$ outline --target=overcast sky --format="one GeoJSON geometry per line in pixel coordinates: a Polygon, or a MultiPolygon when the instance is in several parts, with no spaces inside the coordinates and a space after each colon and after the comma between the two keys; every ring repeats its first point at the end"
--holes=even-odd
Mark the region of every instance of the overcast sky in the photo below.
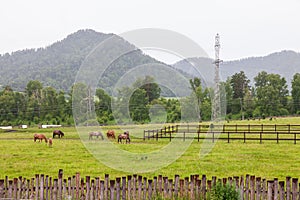
{"type": "Polygon", "coordinates": [[[82,1],[72,0],[1,0],[0,13],[1,22],[0,41],[0,54],[28,48],[44,47],[64,38],[68,35],[80,29],[93,29],[99,32],[120,34],[134,29],[147,28],[161,28],[175,31],[184,35],[195,41],[207,52],[210,57],[214,57],[214,38],[217,32],[221,37],[221,49],[220,56],[224,61],[254,56],[263,56],[275,52],[285,50],[293,50],[300,53],[300,0],[294,0],[221,0],[187,0],[183,1],[169,0],[109,0],[105,1],[99,0],[86,0],[82,1]]]}

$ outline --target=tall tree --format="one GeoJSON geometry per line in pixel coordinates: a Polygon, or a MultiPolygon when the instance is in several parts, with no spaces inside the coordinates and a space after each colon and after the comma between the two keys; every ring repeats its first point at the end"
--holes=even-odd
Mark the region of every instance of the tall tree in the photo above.
{"type": "Polygon", "coordinates": [[[231,79],[231,84],[233,91],[233,98],[238,99],[236,98],[240,98],[243,99],[245,94],[246,89],[250,88],[249,87],[250,80],[247,77],[243,71],[234,74],[231,79]]]}
{"type": "Polygon", "coordinates": [[[291,91],[293,103],[293,107],[294,113],[298,113],[300,110],[300,73],[296,73],[293,77],[292,84],[292,91],[291,91]]]}
{"type": "Polygon", "coordinates": [[[277,74],[267,74],[265,71],[261,72],[254,78],[256,90],[257,104],[259,107],[262,116],[263,115],[270,116],[274,115],[276,116],[281,114],[281,109],[284,109],[284,106],[286,106],[288,92],[285,78],[281,78],[281,76],[277,74]]]}
{"type": "Polygon", "coordinates": [[[148,101],[148,103],[150,103],[154,100],[159,98],[160,97],[161,89],[157,83],[155,83],[155,81],[153,77],[149,76],[145,76],[145,78],[143,80],[139,79],[132,85],[138,87],[141,89],[145,90],[145,96],[147,97],[148,101]]]}
{"type": "Polygon", "coordinates": [[[100,89],[96,89],[96,95],[97,99],[95,103],[95,111],[99,120],[100,123],[106,123],[110,120],[112,119],[111,98],[104,90],[99,88],[100,89]]]}

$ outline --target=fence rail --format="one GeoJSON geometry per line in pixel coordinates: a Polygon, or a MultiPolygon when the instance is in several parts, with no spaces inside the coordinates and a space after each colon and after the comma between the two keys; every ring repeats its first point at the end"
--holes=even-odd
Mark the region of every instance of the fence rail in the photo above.
{"type": "Polygon", "coordinates": [[[7,177],[0,181],[0,199],[34,199],[38,200],[75,199],[118,199],[138,199],[153,199],[159,197],[169,199],[174,199],[178,198],[187,199],[205,199],[213,187],[218,182],[232,185],[240,193],[241,199],[249,200],[268,199],[266,200],[277,199],[281,200],[286,199],[295,200],[300,198],[300,185],[297,178],[286,177],[285,181],[280,181],[275,177],[272,181],[249,175],[243,176],[237,176],[225,178],[218,178],[214,176],[209,180],[205,175],[191,175],[190,177],[180,178],[178,174],[173,178],[165,177],[160,175],[151,179],[137,175],[130,175],[113,179],[111,179],[107,173],[103,179],[97,177],[93,179],[89,176],[82,178],[79,173],[65,179],[61,169],[58,174],[58,178],[53,178],[46,175],[35,175],[34,178],[28,179],[21,177],[10,180],[7,177]]]}
{"type": "Polygon", "coordinates": [[[285,125],[281,124],[267,125],[263,124],[259,125],[256,124],[238,125],[239,124],[231,125],[226,124],[222,125],[216,125],[212,124],[208,125],[196,125],[180,124],[182,125],[166,126],[165,128],[153,130],[144,130],[144,140],[148,139],[156,139],[156,140],[164,138],[171,140],[175,138],[184,140],[193,138],[199,141],[205,139],[211,139],[213,142],[218,139],[225,140],[229,143],[230,141],[237,140],[242,140],[245,142],[248,140],[255,140],[261,143],[264,141],[271,140],[275,141],[279,144],[279,141],[293,141],[295,145],[300,139],[300,125],[291,125],[289,124],[285,125]]]}

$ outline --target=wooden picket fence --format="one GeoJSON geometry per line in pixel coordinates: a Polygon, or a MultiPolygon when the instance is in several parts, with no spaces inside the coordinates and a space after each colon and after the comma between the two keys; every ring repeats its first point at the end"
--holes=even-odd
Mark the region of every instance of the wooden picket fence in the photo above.
{"type": "Polygon", "coordinates": [[[250,200],[254,200],[265,199],[269,200],[274,199],[298,200],[300,197],[298,178],[287,177],[284,182],[277,179],[268,180],[253,176],[248,175],[239,177],[237,176],[220,179],[214,176],[209,181],[205,175],[191,175],[190,177],[180,178],[179,175],[175,175],[174,179],[160,175],[151,179],[137,175],[130,175],[113,179],[111,179],[107,173],[103,179],[97,177],[93,179],[89,176],[82,178],[79,173],[67,179],[63,178],[63,171],[59,169],[58,178],[54,178],[47,176],[37,174],[34,178],[28,179],[21,177],[10,180],[7,176],[5,179],[0,180],[0,199],[34,199],[38,200],[75,199],[86,200],[101,199],[118,199],[134,199],[138,200],[143,199],[156,199],[159,197],[165,199],[205,199],[213,187],[218,182],[232,185],[240,193],[241,199],[250,200]]]}

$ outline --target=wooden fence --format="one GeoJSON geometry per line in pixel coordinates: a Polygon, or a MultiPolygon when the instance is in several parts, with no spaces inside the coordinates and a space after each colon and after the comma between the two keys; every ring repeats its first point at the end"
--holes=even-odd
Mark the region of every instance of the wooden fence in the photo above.
{"type": "Polygon", "coordinates": [[[63,178],[62,170],[60,170],[57,178],[42,175],[36,175],[35,178],[28,179],[21,177],[10,180],[6,177],[6,179],[0,181],[0,199],[34,199],[38,200],[74,199],[90,200],[95,199],[118,199],[154,199],[158,197],[168,199],[205,199],[213,187],[218,182],[232,185],[239,192],[241,199],[250,200],[266,199],[295,200],[300,198],[300,185],[297,178],[287,177],[284,182],[277,179],[268,180],[249,175],[237,177],[239,176],[219,179],[213,176],[210,180],[204,175],[192,175],[189,177],[181,178],[177,175],[173,178],[164,177],[160,175],[151,179],[137,175],[130,175],[114,179],[111,179],[107,173],[103,179],[97,177],[93,179],[89,176],[81,178],[79,173],[67,179],[63,178]]]}
{"type": "Polygon", "coordinates": [[[182,124],[180,125],[167,126],[161,129],[151,130],[144,130],[144,140],[149,139],[156,139],[156,140],[164,138],[171,140],[175,138],[184,140],[193,138],[199,141],[205,139],[211,139],[213,142],[218,139],[225,140],[229,143],[230,141],[237,140],[242,140],[245,142],[248,140],[255,140],[261,142],[268,140],[273,140],[279,143],[279,141],[292,141],[295,145],[300,139],[300,125],[282,124],[251,124],[244,125],[232,124],[227,124],[217,125],[218,124],[202,125],[204,124],[197,125],[182,124]]]}

